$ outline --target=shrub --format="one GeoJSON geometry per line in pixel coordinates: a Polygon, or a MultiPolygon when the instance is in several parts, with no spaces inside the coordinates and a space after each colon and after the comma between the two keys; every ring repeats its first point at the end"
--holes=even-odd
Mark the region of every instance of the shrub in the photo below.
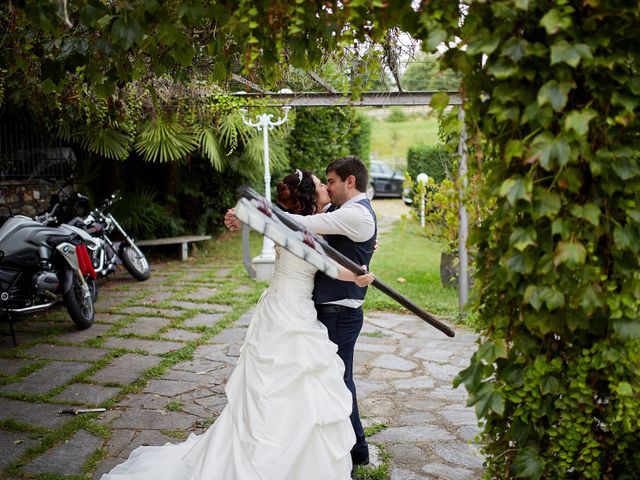
{"type": "Polygon", "coordinates": [[[425,173],[437,183],[441,182],[446,178],[452,178],[453,164],[452,158],[442,146],[429,146],[421,144],[409,148],[407,156],[407,170],[414,181],[419,173],[425,173]]]}
{"type": "Polygon", "coordinates": [[[132,191],[123,192],[121,200],[114,204],[110,211],[131,237],[142,239],[177,235],[183,232],[184,221],[176,216],[168,214],[169,208],[158,201],[158,192],[150,187],[142,185],[137,187],[132,191]]]}
{"type": "Polygon", "coordinates": [[[365,164],[369,164],[369,155],[371,128],[369,120],[365,117],[355,113],[353,108],[301,108],[296,110],[294,125],[287,139],[287,150],[291,168],[306,168],[316,173],[319,177],[323,176],[327,165],[334,159],[347,155],[355,155],[361,158],[365,164]]]}
{"type": "Polygon", "coordinates": [[[403,122],[407,120],[407,116],[406,114],[401,108],[397,107],[392,107],[390,113],[385,119],[386,122],[394,123],[399,122],[403,122]]]}

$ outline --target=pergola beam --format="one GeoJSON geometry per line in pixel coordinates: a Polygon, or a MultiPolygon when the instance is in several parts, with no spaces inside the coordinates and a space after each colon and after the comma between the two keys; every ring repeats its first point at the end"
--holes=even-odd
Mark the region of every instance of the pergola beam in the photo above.
{"type": "MultiPolygon", "coordinates": [[[[429,106],[432,97],[436,92],[368,92],[362,93],[354,101],[349,93],[309,92],[263,94],[238,92],[234,95],[266,100],[266,105],[274,107],[316,107],[339,106],[357,106],[361,107],[372,106],[384,107],[393,106],[429,106]]],[[[462,104],[460,93],[455,92],[446,92],[449,96],[449,105],[458,105],[462,104]]]]}

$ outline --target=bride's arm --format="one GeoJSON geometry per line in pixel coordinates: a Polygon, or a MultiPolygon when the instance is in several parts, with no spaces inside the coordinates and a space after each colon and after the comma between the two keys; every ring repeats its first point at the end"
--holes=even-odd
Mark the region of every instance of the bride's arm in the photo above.
{"type": "MultiPolygon", "coordinates": [[[[375,278],[374,274],[370,273],[371,272],[359,276],[349,270],[338,264],[338,268],[339,272],[338,276],[338,280],[347,281],[353,282],[360,287],[365,287],[369,285],[373,282],[375,278]]],[[[365,271],[368,268],[364,265],[362,267],[365,271]]]]}

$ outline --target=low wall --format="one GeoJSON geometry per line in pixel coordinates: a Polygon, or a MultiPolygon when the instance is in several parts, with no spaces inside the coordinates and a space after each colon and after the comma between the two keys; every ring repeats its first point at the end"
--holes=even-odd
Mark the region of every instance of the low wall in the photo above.
{"type": "MultiPolygon", "coordinates": [[[[10,207],[12,214],[21,214],[31,217],[43,211],[48,207],[51,194],[57,192],[63,184],[54,183],[40,179],[34,179],[32,180],[6,180],[0,181],[0,205],[6,205],[10,207]]],[[[6,213],[4,207],[0,212],[2,214],[6,213]]]]}

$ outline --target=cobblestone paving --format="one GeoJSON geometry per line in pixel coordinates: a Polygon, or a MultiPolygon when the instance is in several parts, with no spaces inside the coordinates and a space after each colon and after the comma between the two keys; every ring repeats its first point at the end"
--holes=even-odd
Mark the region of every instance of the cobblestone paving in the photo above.
{"type": "MultiPolygon", "coordinates": [[[[233,369],[251,314],[251,309],[261,289],[243,276],[237,267],[212,268],[205,265],[173,263],[157,266],[150,281],[139,284],[122,272],[101,285],[95,325],[84,331],[76,331],[63,309],[26,319],[17,324],[19,347],[13,348],[8,337],[0,337],[0,470],[5,469],[0,478],[21,479],[48,473],[50,478],[96,478],[124,460],[135,447],[180,441],[191,433],[200,433],[211,424],[225,405],[224,386],[233,369]],[[107,407],[103,414],[59,415],[60,408],[107,407]]],[[[474,336],[459,330],[455,339],[449,339],[414,316],[369,312],[356,350],[356,378],[364,426],[387,425],[370,439],[391,454],[390,468],[391,480],[479,478],[482,460],[471,442],[477,431],[474,412],[465,406],[465,392],[451,389],[451,380],[466,363],[473,349],[474,336]]]]}
{"type": "Polygon", "coordinates": [[[370,437],[370,442],[382,444],[392,458],[390,471],[391,480],[449,479],[456,480],[480,478],[482,471],[482,458],[472,440],[478,432],[474,410],[466,406],[467,395],[463,387],[453,390],[451,383],[457,372],[467,365],[477,336],[458,329],[455,339],[450,339],[414,316],[375,312],[369,312],[366,318],[365,325],[357,343],[354,370],[361,414],[365,426],[384,424],[389,427],[370,437]]]}

